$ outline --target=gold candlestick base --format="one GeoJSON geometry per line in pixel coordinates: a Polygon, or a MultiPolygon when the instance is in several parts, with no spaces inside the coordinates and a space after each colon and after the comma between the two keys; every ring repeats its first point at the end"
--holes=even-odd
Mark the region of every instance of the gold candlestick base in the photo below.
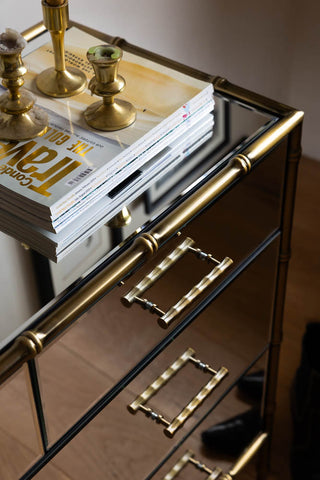
{"type": "Polygon", "coordinates": [[[37,107],[34,107],[30,112],[13,115],[8,115],[2,114],[0,117],[0,138],[3,140],[12,141],[17,140],[22,141],[31,139],[44,134],[47,130],[48,117],[47,114],[37,107]]]}
{"type": "Polygon", "coordinates": [[[88,107],[84,113],[86,122],[92,127],[99,130],[108,131],[113,131],[125,128],[133,123],[136,118],[136,110],[131,103],[118,99],[117,99],[111,104],[105,104],[101,101],[96,102],[88,107]]]}
{"type": "Polygon", "coordinates": [[[108,131],[115,131],[129,126],[136,120],[136,109],[132,104],[126,101],[113,98],[125,88],[125,82],[124,78],[117,74],[118,66],[122,56],[121,48],[108,45],[100,45],[89,49],[87,53],[87,57],[94,69],[95,75],[91,80],[89,84],[89,88],[91,92],[103,98],[103,100],[94,103],[88,107],[84,113],[85,121],[92,127],[99,130],[108,131]]]}
{"type": "Polygon", "coordinates": [[[86,75],[78,69],[73,67],[69,67],[65,70],[59,71],[52,67],[42,72],[37,76],[36,83],[38,89],[46,95],[58,98],[68,97],[82,92],[86,85],[86,75]]]}
{"type": "Polygon", "coordinates": [[[38,107],[34,107],[35,99],[31,92],[22,88],[24,81],[23,77],[27,70],[24,65],[21,58],[21,53],[26,43],[21,35],[13,30],[7,29],[6,32],[0,35],[0,74],[3,79],[3,84],[8,90],[0,96],[0,138],[4,140],[27,140],[46,133],[48,122],[48,115],[38,107]]]}

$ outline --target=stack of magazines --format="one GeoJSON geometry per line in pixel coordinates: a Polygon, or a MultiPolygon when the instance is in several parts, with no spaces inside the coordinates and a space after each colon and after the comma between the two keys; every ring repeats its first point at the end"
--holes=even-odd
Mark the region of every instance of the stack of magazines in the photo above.
{"type": "MultiPolygon", "coordinates": [[[[118,71],[126,80],[127,85],[121,97],[134,105],[137,111],[137,120],[130,127],[114,132],[103,132],[91,129],[85,122],[82,112],[95,100],[88,91],[67,99],[52,99],[40,94],[35,87],[35,76],[53,64],[53,54],[51,43],[41,39],[41,43],[23,59],[28,69],[24,84],[37,95],[37,104],[49,112],[49,129],[43,136],[25,142],[12,142],[0,141],[0,227],[2,231],[12,236],[52,260],[57,261],[65,256],[81,242],[117,214],[127,202],[134,200],[158,176],[162,175],[175,164],[181,162],[212,135],[214,102],[212,84],[200,80],[125,51],[118,71]]],[[[66,33],[66,64],[80,66],[90,79],[94,72],[86,59],[86,51],[91,47],[104,42],[74,27],[66,33]]]]}

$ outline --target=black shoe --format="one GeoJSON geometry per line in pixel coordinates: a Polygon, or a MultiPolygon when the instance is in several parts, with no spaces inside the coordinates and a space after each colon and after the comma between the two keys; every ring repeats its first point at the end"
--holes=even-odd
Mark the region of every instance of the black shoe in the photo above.
{"type": "Polygon", "coordinates": [[[291,467],[292,479],[297,480],[303,478],[307,478],[311,480],[320,480],[320,443],[319,439],[320,435],[320,352],[319,348],[320,344],[320,323],[309,323],[303,338],[301,361],[294,380],[291,399],[293,426],[293,439],[291,451],[291,467]]]}
{"type": "Polygon", "coordinates": [[[244,413],[236,416],[224,422],[217,424],[202,432],[202,440],[204,445],[209,448],[214,450],[219,453],[229,454],[235,456],[240,454],[248,445],[253,438],[257,435],[261,428],[261,416],[258,408],[254,408],[244,413]]]}
{"type": "Polygon", "coordinates": [[[263,393],[264,379],[264,370],[259,370],[261,371],[254,372],[246,375],[241,378],[238,383],[238,387],[239,391],[249,396],[253,400],[257,402],[261,401],[263,393]]]}

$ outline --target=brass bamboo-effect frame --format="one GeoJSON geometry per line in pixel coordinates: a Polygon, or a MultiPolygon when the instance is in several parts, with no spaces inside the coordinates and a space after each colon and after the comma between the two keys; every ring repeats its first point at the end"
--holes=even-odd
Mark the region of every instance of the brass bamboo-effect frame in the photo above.
{"type": "MultiPolygon", "coordinates": [[[[302,121],[303,113],[299,111],[293,111],[281,119],[259,138],[252,143],[243,153],[233,157],[223,169],[163,220],[150,233],[144,233],[135,240],[134,244],[117,259],[83,287],[65,301],[63,305],[54,310],[31,331],[25,332],[17,338],[11,347],[2,354],[0,361],[0,384],[16,371],[28,360],[34,357],[56,337],[109,290],[126,276],[138,265],[156,252],[158,248],[177,232],[208,204],[217,197],[237,180],[250,172],[252,166],[296,127],[302,121]]],[[[287,245],[290,235],[285,234],[286,242],[282,241],[283,247],[287,245]]],[[[288,206],[286,210],[287,216],[292,211],[288,206]]],[[[288,250],[281,254],[287,258],[288,250]]],[[[282,222],[289,227],[290,221],[282,222]]],[[[288,177],[293,180],[291,173],[288,177]]]]}
{"type": "MultiPolygon", "coordinates": [[[[280,142],[288,136],[288,155],[281,224],[282,229],[277,279],[277,288],[271,332],[266,377],[266,391],[263,408],[264,430],[271,434],[275,409],[275,398],[282,331],[282,321],[284,306],[286,282],[290,253],[291,235],[298,164],[301,154],[300,146],[302,122],[304,114],[300,111],[234,85],[222,77],[211,76],[137,47],[118,37],[112,37],[70,21],[70,26],[74,25],[94,35],[102,40],[119,46],[124,50],[145,56],[159,63],[169,66],[207,81],[212,81],[216,92],[242,102],[250,106],[279,117],[278,121],[245,149],[241,154],[234,156],[222,170],[185,201],[156,226],[153,230],[138,237],[130,248],[66,300],[63,304],[54,309],[35,327],[19,336],[0,357],[0,384],[23,366],[25,362],[35,357],[56,337],[69,326],[82,314],[141,263],[154,254],[162,244],[176,233],[209,203],[216,198],[236,181],[250,172],[251,168],[280,142]]],[[[261,458],[259,479],[265,479],[270,455],[270,440],[273,435],[269,436],[261,458]]],[[[30,40],[45,31],[44,24],[40,23],[23,33],[26,39],[30,40]]]]}

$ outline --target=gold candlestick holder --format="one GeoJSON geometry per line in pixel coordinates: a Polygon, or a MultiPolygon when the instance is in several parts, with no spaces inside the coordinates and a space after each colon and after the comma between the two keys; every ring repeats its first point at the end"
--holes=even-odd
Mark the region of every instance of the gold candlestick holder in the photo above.
{"type": "Polygon", "coordinates": [[[26,45],[24,38],[17,32],[8,28],[5,32],[0,35],[0,75],[3,79],[2,83],[8,90],[0,96],[0,138],[4,140],[27,140],[46,133],[48,122],[48,116],[44,111],[39,108],[34,106],[35,98],[32,93],[22,87],[24,83],[24,76],[27,70],[23,63],[21,56],[21,52],[26,45]]]}
{"type": "Polygon", "coordinates": [[[126,101],[119,99],[115,99],[115,96],[123,90],[125,86],[125,81],[123,77],[118,74],[119,63],[122,57],[122,50],[118,47],[107,45],[99,45],[89,49],[87,53],[87,58],[94,68],[95,76],[89,81],[89,88],[92,93],[102,97],[104,100],[93,103],[85,110],[84,116],[88,124],[95,129],[106,131],[112,131],[124,128],[132,124],[136,118],[136,111],[133,105],[126,101]]]}
{"type": "Polygon", "coordinates": [[[42,4],[44,24],[50,33],[54,52],[55,67],[48,68],[39,74],[36,79],[36,85],[41,92],[49,96],[56,97],[68,97],[79,93],[86,87],[86,76],[82,71],[75,67],[70,67],[66,68],[65,61],[64,38],[65,31],[68,26],[69,19],[68,4],[68,0],[43,0],[42,4]]]}

